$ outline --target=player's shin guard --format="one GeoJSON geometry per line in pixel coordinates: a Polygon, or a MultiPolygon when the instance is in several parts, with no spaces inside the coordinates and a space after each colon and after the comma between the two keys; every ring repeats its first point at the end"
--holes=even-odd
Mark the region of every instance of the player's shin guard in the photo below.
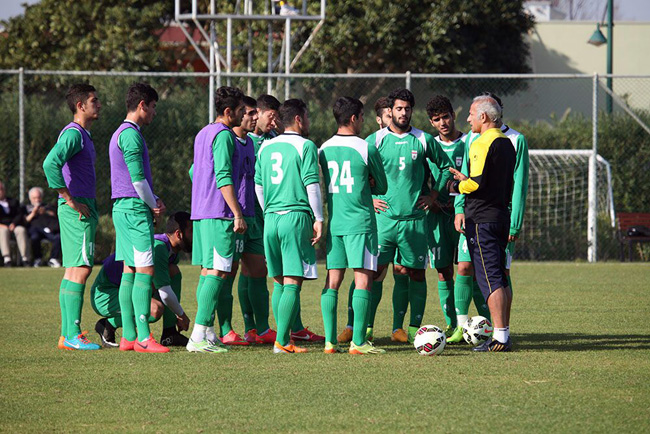
{"type": "Polygon", "coordinates": [[[323,289],[321,296],[321,306],[325,335],[325,341],[333,344],[337,344],[337,313],[338,291],[330,288],[328,289],[323,289]]]}
{"type": "Polygon", "coordinates": [[[249,296],[249,292],[250,278],[240,273],[238,281],[238,297],[241,310],[244,321],[245,332],[256,328],[254,319],[253,308],[249,296]]]}
{"type": "Polygon", "coordinates": [[[253,309],[255,326],[259,334],[262,333],[270,328],[269,323],[269,292],[267,286],[267,281],[266,277],[254,278],[250,277],[249,280],[249,299],[253,309]]]}
{"type": "Polygon", "coordinates": [[[305,327],[302,321],[301,314],[301,309],[300,292],[298,292],[297,299],[297,311],[295,314],[295,319],[292,324],[291,331],[293,332],[297,332],[303,330],[305,327]]]}
{"type": "Polygon", "coordinates": [[[223,281],[223,286],[218,298],[217,311],[218,319],[220,328],[220,332],[222,337],[229,333],[232,329],[232,320],[233,302],[232,289],[234,281],[234,277],[228,276],[223,281]]]}
{"type": "Polygon", "coordinates": [[[284,286],[274,281],[274,286],[272,296],[272,308],[277,328],[278,321],[279,309],[279,303],[282,297],[284,290],[284,286]]]}
{"type": "Polygon", "coordinates": [[[67,320],[66,331],[68,335],[67,337],[72,338],[77,336],[82,332],[80,327],[85,285],[84,284],[68,281],[64,294],[66,314],[67,320]]]}
{"type": "Polygon", "coordinates": [[[60,286],[59,293],[59,300],[61,315],[61,336],[68,337],[67,330],[67,317],[65,301],[65,294],[66,286],[69,281],[67,279],[63,279],[60,286]]]}
{"type": "Polygon", "coordinates": [[[483,316],[491,321],[491,318],[489,308],[477,282],[473,280],[473,300],[479,315],[483,316]]]}
{"type": "Polygon", "coordinates": [[[374,322],[376,315],[377,310],[383,295],[383,281],[376,281],[372,283],[370,306],[368,310],[367,327],[372,328],[374,327],[374,322]]]}
{"type": "Polygon", "coordinates": [[[356,345],[362,345],[365,343],[366,331],[366,320],[368,317],[368,311],[370,307],[372,295],[370,291],[363,289],[356,289],[353,295],[353,299],[352,303],[355,314],[355,323],[353,327],[353,343],[356,345]]]}
{"type": "MultiPolygon", "coordinates": [[[[472,300],[472,293],[473,277],[469,276],[457,275],[454,290],[454,300],[457,319],[460,317],[466,318],[468,315],[469,307],[472,300]]],[[[459,320],[457,326],[463,326],[459,320]]]]}
{"type": "Polygon", "coordinates": [[[197,300],[197,313],[195,323],[204,326],[211,326],[213,323],[215,307],[216,307],[219,295],[225,281],[220,277],[212,275],[207,275],[205,278],[198,295],[197,300]]]}
{"type": "Polygon", "coordinates": [[[283,287],[283,292],[278,304],[277,331],[277,340],[281,346],[289,345],[291,325],[295,318],[298,308],[298,296],[300,289],[298,285],[292,284],[285,284],[283,287]]]}
{"type": "Polygon", "coordinates": [[[405,275],[394,275],[395,282],[392,301],[393,301],[393,330],[402,329],[405,316],[408,308],[409,298],[409,276],[405,275]]]}
{"type": "Polygon", "coordinates": [[[456,318],[454,302],[454,281],[452,280],[450,281],[438,281],[438,290],[441,308],[447,324],[455,328],[457,324],[456,323],[456,318]]]}
{"type": "Polygon", "coordinates": [[[353,280],[350,285],[349,290],[347,306],[347,327],[348,327],[352,328],[354,323],[354,312],[352,304],[354,291],[355,291],[355,284],[354,280],[353,280]]]}
{"type": "Polygon", "coordinates": [[[152,276],[144,273],[135,273],[132,294],[132,300],[136,323],[137,335],[139,341],[142,342],[150,337],[149,319],[150,315],[152,288],[151,290],[152,276]]]}
{"type": "Polygon", "coordinates": [[[137,338],[132,297],[134,281],[135,277],[133,273],[123,273],[122,276],[119,289],[119,301],[122,325],[123,328],[122,333],[122,337],[129,342],[133,342],[137,338]]]}
{"type": "Polygon", "coordinates": [[[426,280],[420,282],[412,279],[410,281],[408,290],[409,300],[411,306],[409,327],[420,327],[425,310],[427,294],[427,287],[426,280]]]}

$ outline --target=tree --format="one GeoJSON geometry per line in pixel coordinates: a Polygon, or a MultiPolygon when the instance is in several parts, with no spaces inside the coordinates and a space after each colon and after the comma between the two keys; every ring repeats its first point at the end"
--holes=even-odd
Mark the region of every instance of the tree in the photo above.
{"type": "Polygon", "coordinates": [[[90,1],[66,0],[43,0],[36,4],[26,7],[25,14],[15,17],[4,23],[7,34],[6,38],[0,38],[0,68],[13,68],[77,70],[166,70],[166,63],[162,53],[158,48],[158,37],[153,33],[164,26],[173,13],[173,2],[154,0],[112,0],[90,1]]]}

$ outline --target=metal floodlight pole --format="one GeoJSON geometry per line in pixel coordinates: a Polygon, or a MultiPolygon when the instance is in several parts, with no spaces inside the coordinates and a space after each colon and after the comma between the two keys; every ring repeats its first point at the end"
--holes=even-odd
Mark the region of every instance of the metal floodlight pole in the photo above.
{"type": "MultiPolygon", "coordinates": [[[[227,22],[227,44],[226,65],[226,69],[227,73],[232,73],[232,19],[228,17],[227,22]]],[[[229,87],[231,84],[231,79],[229,75],[226,82],[229,87]]]]}
{"type": "Polygon", "coordinates": [[[19,199],[21,203],[25,201],[25,143],[24,125],[25,121],[24,110],[24,68],[20,67],[19,70],[19,108],[18,106],[19,114],[19,199]]]}
{"type": "Polygon", "coordinates": [[[588,246],[587,257],[589,263],[597,262],[597,168],[598,146],[598,90],[599,80],[598,75],[596,72],[593,77],[592,114],[592,153],[589,159],[588,184],[588,221],[587,242],[588,246]]]}
{"type": "MultiPolygon", "coordinates": [[[[272,28],[272,24],[269,20],[268,25],[268,42],[267,65],[267,72],[271,75],[273,72],[273,46],[272,48],[273,40],[272,28]]],[[[272,94],[272,78],[270,75],[267,79],[267,94],[272,94]]]]}
{"type": "Polygon", "coordinates": [[[288,75],[290,72],[291,66],[290,62],[291,58],[291,19],[286,19],[285,26],[285,38],[286,42],[285,47],[285,74],[287,74],[287,78],[285,80],[285,100],[290,99],[290,79],[288,75]]]}
{"type": "MultiPolygon", "coordinates": [[[[606,78],[607,88],[611,91],[613,88],[612,78],[611,75],[613,72],[613,18],[614,0],[608,0],[607,25],[608,34],[607,35],[607,71],[608,77],[606,78]]],[[[612,97],[608,94],[606,97],[606,107],[607,113],[612,113],[612,97]]]]}

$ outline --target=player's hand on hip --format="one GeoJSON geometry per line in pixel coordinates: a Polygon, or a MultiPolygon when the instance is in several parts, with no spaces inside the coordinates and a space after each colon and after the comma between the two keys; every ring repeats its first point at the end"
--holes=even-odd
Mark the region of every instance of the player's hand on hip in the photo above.
{"type": "Polygon", "coordinates": [[[311,240],[311,244],[314,245],[322,238],[323,234],[323,222],[321,221],[315,221],[313,227],[313,237],[311,240]]]}
{"type": "Polygon", "coordinates": [[[234,232],[241,234],[245,233],[247,229],[247,225],[246,222],[243,217],[235,217],[234,222],[234,232]]]}
{"type": "Polygon", "coordinates": [[[379,199],[373,199],[373,205],[376,213],[383,212],[384,212],[389,208],[387,202],[383,200],[379,199]]]}
{"type": "Polygon", "coordinates": [[[449,170],[454,176],[454,180],[455,179],[459,181],[464,181],[468,179],[469,178],[456,169],[450,167],[449,170]]]}
{"type": "Polygon", "coordinates": [[[190,321],[186,314],[184,312],[181,316],[177,316],[177,322],[178,330],[181,331],[187,331],[189,328],[190,321]]]}
{"type": "Polygon", "coordinates": [[[514,242],[518,239],[518,235],[509,235],[508,240],[508,242],[514,242]]]}
{"type": "Polygon", "coordinates": [[[81,220],[82,216],[84,217],[88,217],[90,216],[90,212],[88,208],[85,204],[77,202],[73,199],[71,199],[65,203],[80,214],[79,216],[79,220],[81,220]]]}
{"type": "Polygon", "coordinates": [[[456,214],[455,216],[454,223],[456,231],[462,233],[466,233],[464,232],[465,222],[465,215],[463,214],[456,214]]]}
{"type": "Polygon", "coordinates": [[[429,195],[423,195],[418,198],[418,199],[416,203],[416,206],[421,209],[426,210],[430,210],[434,203],[435,203],[435,199],[429,195]]]}

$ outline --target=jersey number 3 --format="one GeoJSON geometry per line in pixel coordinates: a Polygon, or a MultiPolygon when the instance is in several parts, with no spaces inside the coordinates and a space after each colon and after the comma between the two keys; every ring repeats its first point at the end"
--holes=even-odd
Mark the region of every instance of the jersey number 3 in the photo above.
{"type": "Polygon", "coordinates": [[[281,152],[273,152],[270,157],[272,161],[271,170],[272,168],[273,173],[270,179],[272,184],[281,184],[284,174],[284,173],[281,167],[282,161],[283,160],[281,152]]]}
{"type": "Polygon", "coordinates": [[[354,179],[351,174],[350,161],[344,161],[340,170],[337,161],[328,161],[328,169],[332,170],[330,183],[328,189],[330,193],[339,193],[339,185],[346,186],[346,193],[352,193],[352,188],[354,184],[354,179]],[[339,176],[339,171],[340,173],[340,179],[339,176]]]}

